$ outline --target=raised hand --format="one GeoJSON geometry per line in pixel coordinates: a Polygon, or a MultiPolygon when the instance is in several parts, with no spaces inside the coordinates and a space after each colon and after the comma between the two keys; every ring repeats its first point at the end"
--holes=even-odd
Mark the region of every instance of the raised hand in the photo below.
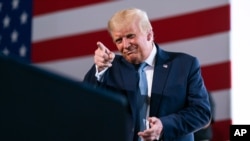
{"type": "Polygon", "coordinates": [[[95,50],[94,61],[98,69],[98,73],[99,72],[103,70],[108,67],[111,67],[112,65],[113,59],[114,61],[115,54],[108,49],[104,44],[98,41],[97,44],[98,48],[95,50]]]}

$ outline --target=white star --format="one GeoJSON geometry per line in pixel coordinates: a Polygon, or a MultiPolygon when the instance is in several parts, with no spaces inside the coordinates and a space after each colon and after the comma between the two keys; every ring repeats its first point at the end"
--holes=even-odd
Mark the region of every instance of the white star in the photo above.
{"type": "Polygon", "coordinates": [[[22,45],[19,50],[19,54],[21,57],[25,57],[26,55],[27,50],[25,45],[22,45]]]}
{"type": "Polygon", "coordinates": [[[12,9],[17,9],[19,5],[19,0],[13,0],[12,3],[12,9]]]}
{"type": "Polygon", "coordinates": [[[25,24],[27,22],[28,14],[25,12],[23,12],[20,17],[21,24],[25,24]]]}
{"type": "Polygon", "coordinates": [[[10,21],[11,20],[8,15],[6,15],[3,20],[3,27],[5,28],[9,27],[10,21]]]}
{"type": "Polygon", "coordinates": [[[15,29],[11,34],[11,41],[13,42],[17,42],[18,38],[18,33],[15,29]]]}
{"type": "Polygon", "coordinates": [[[3,54],[7,56],[8,54],[9,56],[9,50],[5,47],[3,51],[2,52],[3,54]]]}

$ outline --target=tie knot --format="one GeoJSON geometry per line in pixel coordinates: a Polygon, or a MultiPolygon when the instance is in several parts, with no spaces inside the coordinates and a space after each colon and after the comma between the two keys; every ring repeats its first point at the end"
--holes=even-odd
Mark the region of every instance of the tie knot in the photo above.
{"type": "Polygon", "coordinates": [[[146,64],[148,63],[144,62],[140,64],[139,71],[143,71],[143,69],[148,65],[146,64]]]}

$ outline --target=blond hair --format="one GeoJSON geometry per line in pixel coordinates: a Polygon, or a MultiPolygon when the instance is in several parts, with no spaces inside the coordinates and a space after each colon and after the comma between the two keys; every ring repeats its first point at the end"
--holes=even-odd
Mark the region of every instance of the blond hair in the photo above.
{"type": "Polygon", "coordinates": [[[108,22],[108,29],[109,33],[110,33],[115,30],[120,29],[127,26],[128,25],[133,21],[138,20],[139,26],[140,31],[143,32],[147,32],[153,29],[152,28],[152,27],[146,12],[140,9],[134,8],[128,8],[130,9],[126,9],[116,12],[111,18],[108,22]]]}

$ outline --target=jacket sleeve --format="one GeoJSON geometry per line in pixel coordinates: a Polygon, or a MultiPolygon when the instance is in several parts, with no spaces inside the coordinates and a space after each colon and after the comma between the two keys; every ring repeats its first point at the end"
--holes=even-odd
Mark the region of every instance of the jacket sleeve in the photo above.
{"type": "Polygon", "coordinates": [[[97,76],[96,78],[96,68],[95,63],[90,69],[85,76],[83,80],[83,83],[85,83],[95,86],[93,87],[106,88],[105,84],[105,80],[107,79],[109,73],[109,69],[104,70],[101,75],[101,80],[98,80],[97,76]]]}
{"type": "Polygon", "coordinates": [[[88,83],[92,85],[98,85],[98,82],[96,77],[95,76],[96,70],[95,65],[93,65],[84,77],[83,82],[84,83],[88,83]]]}

